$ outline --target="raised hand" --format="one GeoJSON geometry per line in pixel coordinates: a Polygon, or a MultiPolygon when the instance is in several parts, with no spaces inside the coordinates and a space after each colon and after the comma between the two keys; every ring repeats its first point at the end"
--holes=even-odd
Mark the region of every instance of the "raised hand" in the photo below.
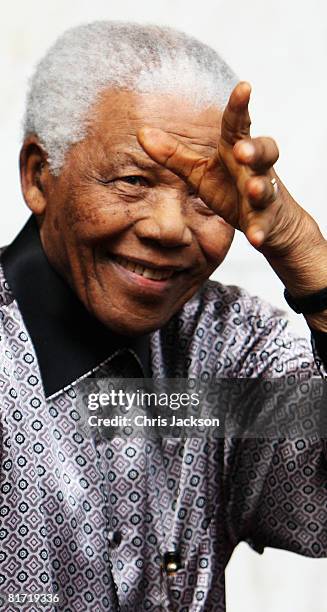
{"type": "MultiPolygon", "coordinates": [[[[288,199],[297,206],[284,187],[283,192],[284,198],[280,197],[277,186],[280,182],[273,169],[273,165],[277,160],[279,155],[277,146],[273,139],[264,137],[250,139],[250,118],[248,110],[251,88],[247,82],[240,82],[232,92],[222,117],[221,132],[216,153],[212,158],[203,158],[195,151],[162,130],[150,128],[143,128],[138,133],[139,142],[150,157],[185,180],[207,205],[232,226],[243,231],[252,245],[259,248],[267,242],[276,242],[276,229],[285,226],[283,206],[288,199]]],[[[287,223],[291,211],[286,211],[287,223]]]]}

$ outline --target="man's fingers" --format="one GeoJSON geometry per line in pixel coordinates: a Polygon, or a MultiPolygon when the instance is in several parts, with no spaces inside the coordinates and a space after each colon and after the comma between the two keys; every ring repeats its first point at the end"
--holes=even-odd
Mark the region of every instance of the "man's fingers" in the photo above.
{"type": "Polygon", "coordinates": [[[246,193],[249,200],[254,209],[264,209],[276,199],[277,195],[277,190],[275,186],[274,187],[273,177],[261,176],[255,176],[248,178],[245,184],[246,193]]]}
{"type": "Polygon", "coordinates": [[[162,130],[155,128],[143,128],[138,131],[137,137],[140,143],[143,148],[150,157],[185,180],[198,192],[203,178],[209,163],[209,158],[204,158],[200,156],[193,150],[162,130]]]}
{"type": "Polygon", "coordinates": [[[250,84],[244,81],[237,84],[237,85],[232,92],[223,114],[221,130],[221,137],[225,143],[232,146],[239,140],[249,136],[251,123],[248,106],[251,90],[250,84]]]}
{"type": "MultiPolygon", "coordinates": [[[[219,174],[219,170],[226,171],[217,164],[217,160],[202,157],[190,148],[162,130],[154,128],[142,128],[137,135],[139,142],[148,155],[158,163],[170,170],[185,180],[201,198],[229,223],[235,218],[237,196],[225,216],[221,207],[225,195],[221,190],[221,186],[224,182],[219,174]]],[[[278,157],[278,151],[274,141],[268,138],[260,138],[252,140],[244,140],[238,145],[243,149],[247,144],[253,147],[251,151],[240,151],[235,145],[234,162],[239,169],[239,173],[235,178],[239,195],[250,203],[251,210],[247,212],[248,219],[245,227],[242,228],[250,242],[257,248],[261,246],[269,232],[274,220],[272,211],[269,205],[278,197],[273,183],[274,173],[264,174],[254,174],[255,170],[249,168],[249,161],[255,166],[271,167],[272,163],[278,157]],[[242,157],[241,165],[237,164],[236,156],[242,157]],[[246,159],[246,153],[250,153],[246,159]]]]}
{"type": "Polygon", "coordinates": [[[245,234],[250,243],[256,248],[260,248],[264,242],[274,224],[274,215],[268,210],[260,210],[253,212],[244,231],[245,234]]]}
{"type": "Polygon", "coordinates": [[[279,151],[276,143],[272,138],[266,137],[258,137],[260,138],[248,139],[244,139],[237,142],[234,146],[234,155],[237,161],[242,164],[247,165],[252,169],[263,173],[272,167],[278,159],[279,155],[279,151]]]}

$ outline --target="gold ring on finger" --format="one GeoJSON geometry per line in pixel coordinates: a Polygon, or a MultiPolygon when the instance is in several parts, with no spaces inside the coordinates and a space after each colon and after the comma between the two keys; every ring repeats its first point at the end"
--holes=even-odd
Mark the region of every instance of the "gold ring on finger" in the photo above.
{"type": "Polygon", "coordinates": [[[278,194],[279,189],[278,188],[278,184],[276,178],[272,178],[270,181],[272,186],[273,186],[274,193],[274,197],[276,198],[278,194]]]}

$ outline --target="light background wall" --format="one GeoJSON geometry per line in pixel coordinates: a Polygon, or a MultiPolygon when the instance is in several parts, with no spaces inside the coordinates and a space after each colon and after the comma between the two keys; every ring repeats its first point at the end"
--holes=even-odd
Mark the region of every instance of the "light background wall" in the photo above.
{"type": "MultiPolygon", "coordinates": [[[[12,0],[8,2],[1,0],[0,55],[1,93],[0,97],[1,171],[1,207],[0,244],[8,244],[28,216],[20,193],[17,161],[21,134],[20,128],[27,80],[36,62],[57,36],[67,27],[96,19],[118,19],[157,23],[175,26],[200,38],[217,49],[243,79],[249,80],[253,86],[252,104],[253,134],[274,136],[280,147],[280,160],[275,168],[295,198],[315,217],[326,234],[327,121],[326,116],[327,82],[326,62],[327,38],[327,3],[323,0],[169,0],[46,0],[12,0]]],[[[235,552],[227,570],[227,612],[327,612],[326,560],[309,560],[290,553],[268,549],[261,557],[242,544],[235,552]]],[[[281,284],[261,255],[255,252],[240,235],[236,237],[231,253],[214,277],[226,283],[237,284],[287,310],[283,300],[281,284]]],[[[306,324],[299,316],[290,314],[291,324],[297,333],[308,335],[306,324]]]]}

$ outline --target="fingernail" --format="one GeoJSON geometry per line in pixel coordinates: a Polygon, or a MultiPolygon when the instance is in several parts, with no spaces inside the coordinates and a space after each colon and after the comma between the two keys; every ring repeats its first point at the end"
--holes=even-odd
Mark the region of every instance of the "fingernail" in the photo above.
{"type": "Polygon", "coordinates": [[[261,246],[264,240],[265,236],[263,231],[262,230],[258,230],[253,234],[251,242],[253,245],[254,246],[258,247],[261,246]]]}
{"type": "Polygon", "coordinates": [[[246,159],[250,159],[252,158],[255,151],[254,146],[250,143],[246,142],[241,144],[241,150],[242,156],[246,158],[246,159]]]}

